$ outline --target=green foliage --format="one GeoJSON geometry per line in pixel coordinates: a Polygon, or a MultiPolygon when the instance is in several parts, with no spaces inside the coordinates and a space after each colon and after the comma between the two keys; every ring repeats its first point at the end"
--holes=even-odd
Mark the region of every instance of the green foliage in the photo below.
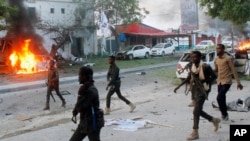
{"type": "Polygon", "coordinates": [[[107,16],[108,18],[112,17],[116,17],[117,19],[114,20],[118,21],[119,19],[119,23],[121,20],[123,24],[131,23],[136,22],[141,22],[142,19],[146,17],[144,16],[149,13],[145,8],[140,8],[139,5],[139,1],[137,0],[97,0],[96,3],[96,9],[102,10],[107,11],[105,10],[110,10],[110,12],[107,12],[107,16]]]}
{"type": "Polygon", "coordinates": [[[5,23],[7,24],[0,24],[0,30],[2,30],[7,28],[12,25],[11,24],[11,23],[8,24],[7,22],[9,17],[11,17],[11,16],[16,14],[18,12],[18,8],[17,7],[13,7],[9,6],[3,1],[1,0],[0,3],[0,20],[5,20],[5,23]]]}
{"type": "Polygon", "coordinates": [[[207,14],[214,18],[217,17],[218,17],[223,20],[228,20],[237,25],[243,24],[250,20],[250,13],[249,15],[250,7],[250,1],[248,0],[199,0],[200,2],[201,7],[207,9],[207,14]]]}

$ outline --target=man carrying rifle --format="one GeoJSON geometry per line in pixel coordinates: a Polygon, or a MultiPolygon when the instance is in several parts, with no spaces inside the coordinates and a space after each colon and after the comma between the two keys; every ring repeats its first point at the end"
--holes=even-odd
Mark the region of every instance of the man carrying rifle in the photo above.
{"type": "Polygon", "coordinates": [[[57,70],[55,66],[55,63],[52,59],[49,63],[48,77],[47,82],[47,90],[46,101],[45,108],[42,110],[50,110],[49,102],[50,100],[50,96],[54,99],[53,95],[52,94],[52,90],[55,90],[56,93],[61,100],[62,102],[62,107],[65,107],[66,103],[65,100],[60,93],[59,88],[59,75],[57,70]]]}
{"type": "Polygon", "coordinates": [[[190,82],[190,88],[195,100],[193,112],[193,130],[189,137],[188,136],[187,140],[194,140],[199,138],[198,130],[199,126],[199,122],[200,116],[201,116],[211,122],[212,122],[215,128],[214,130],[215,132],[218,130],[220,119],[212,117],[212,116],[206,113],[202,110],[204,102],[208,97],[208,93],[210,92],[212,83],[216,78],[216,76],[212,70],[210,66],[202,62],[201,60],[202,54],[198,51],[193,51],[191,54],[191,63],[192,61],[191,71],[188,76],[186,80],[183,82],[177,87],[174,90],[175,93],[181,86],[187,82],[190,82]]]}

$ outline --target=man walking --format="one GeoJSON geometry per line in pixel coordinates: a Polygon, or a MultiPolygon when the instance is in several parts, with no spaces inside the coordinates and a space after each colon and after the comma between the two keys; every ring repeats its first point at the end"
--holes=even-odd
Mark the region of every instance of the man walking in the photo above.
{"type": "Polygon", "coordinates": [[[225,121],[229,120],[228,112],[227,111],[226,98],[226,94],[230,87],[231,87],[232,81],[232,73],[237,83],[237,89],[243,90],[243,87],[240,82],[238,75],[234,67],[233,63],[232,58],[224,53],[225,47],[223,44],[217,44],[216,50],[217,54],[217,56],[214,63],[215,65],[215,71],[219,72],[218,73],[218,77],[217,81],[218,89],[217,101],[222,115],[222,120],[226,120],[225,121]]]}
{"type": "MultiPolygon", "coordinates": [[[[186,80],[184,80],[190,82],[190,87],[192,95],[193,93],[194,99],[193,120],[193,130],[189,137],[188,136],[187,140],[194,140],[199,138],[199,134],[198,133],[200,116],[201,116],[211,122],[212,122],[215,128],[214,131],[216,132],[218,129],[220,121],[220,119],[216,118],[213,117],[202,110],[203,109],[203,105],[208,96],[209,93],[211,89],[211,85],[212,81],[214,81],[216,77],[210,66],[206,64],[201,61],[201,53],[198,51],[193,51],[190,56],[192,64],[191,69],[186,80]]],[[[181,86],[187,82],[184,82],[174,89],[175,94],[180,87],[181,86]]]]}
{"type": "MultiPolygon", "coordinates": [[[[99,108],[99,97],[98,90],[94,84],[93,75],[93,71],[91,68],[85,67],[81,67],[79,70],[79,82],[81,85],[78,91],[78,96],[77,101],[74,108],[72,112],[73,116],[72,120],[76,123],[76,117],[79,112],[80,116],[80,121],[78,126],[76,130],[70,139],[70,141],[81,141],[86,137],[88,137],[89,141],[100,141],[100,136],[101,128],[103,127],[103,123],[100,127],[99,125],[97,117],[96,112],[99,108]]],[[[103,118],[103,122],[104,124],[104,120],[103,118]]]]}
{"type": "Polygon", "coordinates": [[[60,93],[59,88],[59,75],[57,69],[55,67],[55,63],[52,59],[49,63],[48,77],[47,82],[47,90],[46,101],[45,108],[42,110],[50,110],[49,101],[50,103],[50,97],[52,94],[52,90],[55,90],[56,93],[61,100],[62,102],[62,107],[65,107],[66,103],[65,100],[60,93]]]}
{"type": "Polygon", "coordinates": [[[110,108],[111,96],[115,93],[117,94],[119,98],[125,102],[126,104],[130,106],[130,112],[132,112],[136,107],[135,105],[128,100],[123,96],[122,95],[120,91],[121,81],[119,75],[119,69],[116,64],[115,61],[115,57],[113,56],[109,56],[109,62],[110,66],[107,74],[107,78],[108,84],[106,88],[107,91],[108,89],[108,93],[106,99],[106,107],[104,111],[104,114],[109,114],[110,112],[110,108]]]}

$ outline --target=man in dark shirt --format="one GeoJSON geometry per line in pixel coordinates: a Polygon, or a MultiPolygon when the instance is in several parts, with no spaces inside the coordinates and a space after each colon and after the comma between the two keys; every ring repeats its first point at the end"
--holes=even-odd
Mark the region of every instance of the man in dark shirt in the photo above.
{"type": "Polygon", "coordinates": [[[78,126],[71,138],[70,141],[82,141],[87,135],[89,139],[89,141],[100,141],[100,133],[102,126],[98,126],[98,122],[94,113],[96,113],[97,109],[99,109],[99,98],[98,91],[94,84],[93,75],[93,71],[91,68],[85,67],[81,67],[79,71],[79,83],[82,84],[79,89],[77,101],[74,108],[72,112],[74,118],[76,119],[77,114],[79,113],[80,115],[80,121],[78,126]]]}
{"type": "Polygon", "coordinates": [[[50,96],[52,95],[52,90],[55,90],[56,93],[61,100],[62,102],[62,107],[65,107],[66,103],[65,99],[62,96],[59,90],[59,76],[58,71],[55,66],[55,63],[52,59],[49,63],[48,77],[47,82],[47,92],[46,101],[45,108],[42,110],[49,110],[50,108],[49,104],[50,100],[50,96]]]}
{"type": "Polygon", "coordinates": [[[110,107],[111,97],[116,91],[116,93],[120,99],[124,101],[126,104],[130,106],[130,112],[132,112],[136,107],[135,105],[128,100],[121,94],[120,89],[121,83],[119,75],[119,69],[115,63],[115,57],[113,56],[109,56],[109,62],[110,66],[107,74],[107,78],[108,84],[106,88],[106,90],[109,90],[106,99],[106,107],[104,111],[104,114],[109,114],[110,112],[110,107]]]}

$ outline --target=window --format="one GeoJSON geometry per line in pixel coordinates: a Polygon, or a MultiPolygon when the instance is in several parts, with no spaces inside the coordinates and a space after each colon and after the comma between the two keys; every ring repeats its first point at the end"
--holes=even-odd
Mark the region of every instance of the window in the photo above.
{"type": "Polygon", "coordinates": [[[31,20],[36,20],[37,19],[36,15],[36,11],[35,7],[28,7],[27,9],[27,13],[31,20]]]}
{"type": "Polygon", "coordinates": [[[65,13],[65,9],[63,8],[61,8],[61,13],[64,14],[65,13]]]}
{"type": "Polygon", "coordinates": [[[137,45],[134,49],[135,50],[137,50],[141,47],[138,46],[137,45]]]}
{"type": "Polygon", "coordinates": [[[211,53],[209,55],[209,62],[213,61],[215,56],[215,52],[211,53]]]}
{"type": "Polygon", "coordinates": [[[54,14],[52,13],[54,13],[54,8],[50,8],[50,13],[54,14]]]}

